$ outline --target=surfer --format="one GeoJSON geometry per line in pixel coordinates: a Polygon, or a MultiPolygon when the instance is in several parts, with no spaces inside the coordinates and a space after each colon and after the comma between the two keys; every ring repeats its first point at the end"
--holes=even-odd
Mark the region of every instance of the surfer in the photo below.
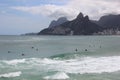
{"type": "Polygon", "coordinates": [[[31,48],[33,49],[35,47],[32,46],[31,48]]]}
{"type": "Polygon", "coordinates": [[[85,51],[88,51],[86,48],[85,51]]]}
{"type": "Polygon", "coordinates": [[[11,53],[11,51],[8,51],[8,53],[11,53]]]}
{"type": "Polygon", "coordinates": [[[26,55],[22,53],[22,56],[26,55]]]}
{"type": "Polygon", "coordinates": [[[75,51],[77,52],[78,50],[76,47],[75,51]]]}

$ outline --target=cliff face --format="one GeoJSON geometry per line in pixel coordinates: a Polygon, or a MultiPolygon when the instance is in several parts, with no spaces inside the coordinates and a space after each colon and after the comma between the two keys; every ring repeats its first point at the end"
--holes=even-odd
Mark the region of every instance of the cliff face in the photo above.
{"type": "Polygon", "coordinates": [[[98,32],[102,31],[102,27],[97,25],[97,24],[94,23],[90,21],[88,16],[85,16],[85,18],[81,12],[76,18],[77,19],[71,20],[73,21],[68,21],[62,24],[58,25],[54,27],[50,27],[45,29],[38,33],[38,34],[47,35],[72,35],[70,34],[75,35],[91,35],[97,32],[98,32]]]}
{"type": "Polygon", "coordinates": [[[62,17],[57,20],[56,21],[54,20],[50,23],[49,28],[52,28],[59,25],[68,21],[66,17],[62,17]]]}
{"type": "Polygon", "coordinates": [[[116,28],[120,29],[120,15],[105,15],[107,16],[102,16],[98,22],[97,20],[97,24],[103,26],[105,28],[110,28],[108,29],[112,28],[115,29],[116,28]]]}
{"type": "Polygon", "coordinates": [[[92,35],[94,33],[98,32],[102,30],[102,27],[101,27],[94,23],[90,21],[88,16],[85,16],[85,18],[81,12],[77,17],[77,18],[72,21],[67,23],[67,25],[65,24],[63,24],[63,26],[67,26],[71,28],[70,29],[74,32],[74,35],[92,35]]]}

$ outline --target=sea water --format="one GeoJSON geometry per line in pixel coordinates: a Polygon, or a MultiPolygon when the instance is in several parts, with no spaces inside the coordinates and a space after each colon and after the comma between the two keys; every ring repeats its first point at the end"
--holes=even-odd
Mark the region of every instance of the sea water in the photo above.
{"type": "Polygon", "coordinates": [[[120,80],[120,36],[0,36],[0,80],[120,80]]]}

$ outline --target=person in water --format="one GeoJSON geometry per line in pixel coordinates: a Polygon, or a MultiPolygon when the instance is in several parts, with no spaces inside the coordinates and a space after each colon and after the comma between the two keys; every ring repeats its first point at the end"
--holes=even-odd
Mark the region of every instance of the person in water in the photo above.
{"type": "Polygon", "coordinates": [[[33,49],[35,47],[32,46],[31,48],[33,49]]]}
{"type": "Polygon", "coordinates": [[[76,47],[75,51],[77,52],[78,50],[76,47]]]}
{"type": "Polygon", "coordinates": [[[8,51],[8,53],[11,53],[11,51],[8,51]]]}
{"type": "Polygon", "coordinates": [[[88,51],[86,48],[85,51],[88,51]]]}
{"type": "Polygon", "coordinates": [[[26,55],[22,53],[22,56],[26,55]]]}

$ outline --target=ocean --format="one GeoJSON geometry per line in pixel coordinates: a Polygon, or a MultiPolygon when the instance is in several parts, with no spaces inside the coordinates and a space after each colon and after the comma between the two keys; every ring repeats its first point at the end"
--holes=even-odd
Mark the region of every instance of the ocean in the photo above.
{"type": "Polygon", "coordinates": [[[120,36],[0,36],[0,80],[120,80],[120,36]]]}

